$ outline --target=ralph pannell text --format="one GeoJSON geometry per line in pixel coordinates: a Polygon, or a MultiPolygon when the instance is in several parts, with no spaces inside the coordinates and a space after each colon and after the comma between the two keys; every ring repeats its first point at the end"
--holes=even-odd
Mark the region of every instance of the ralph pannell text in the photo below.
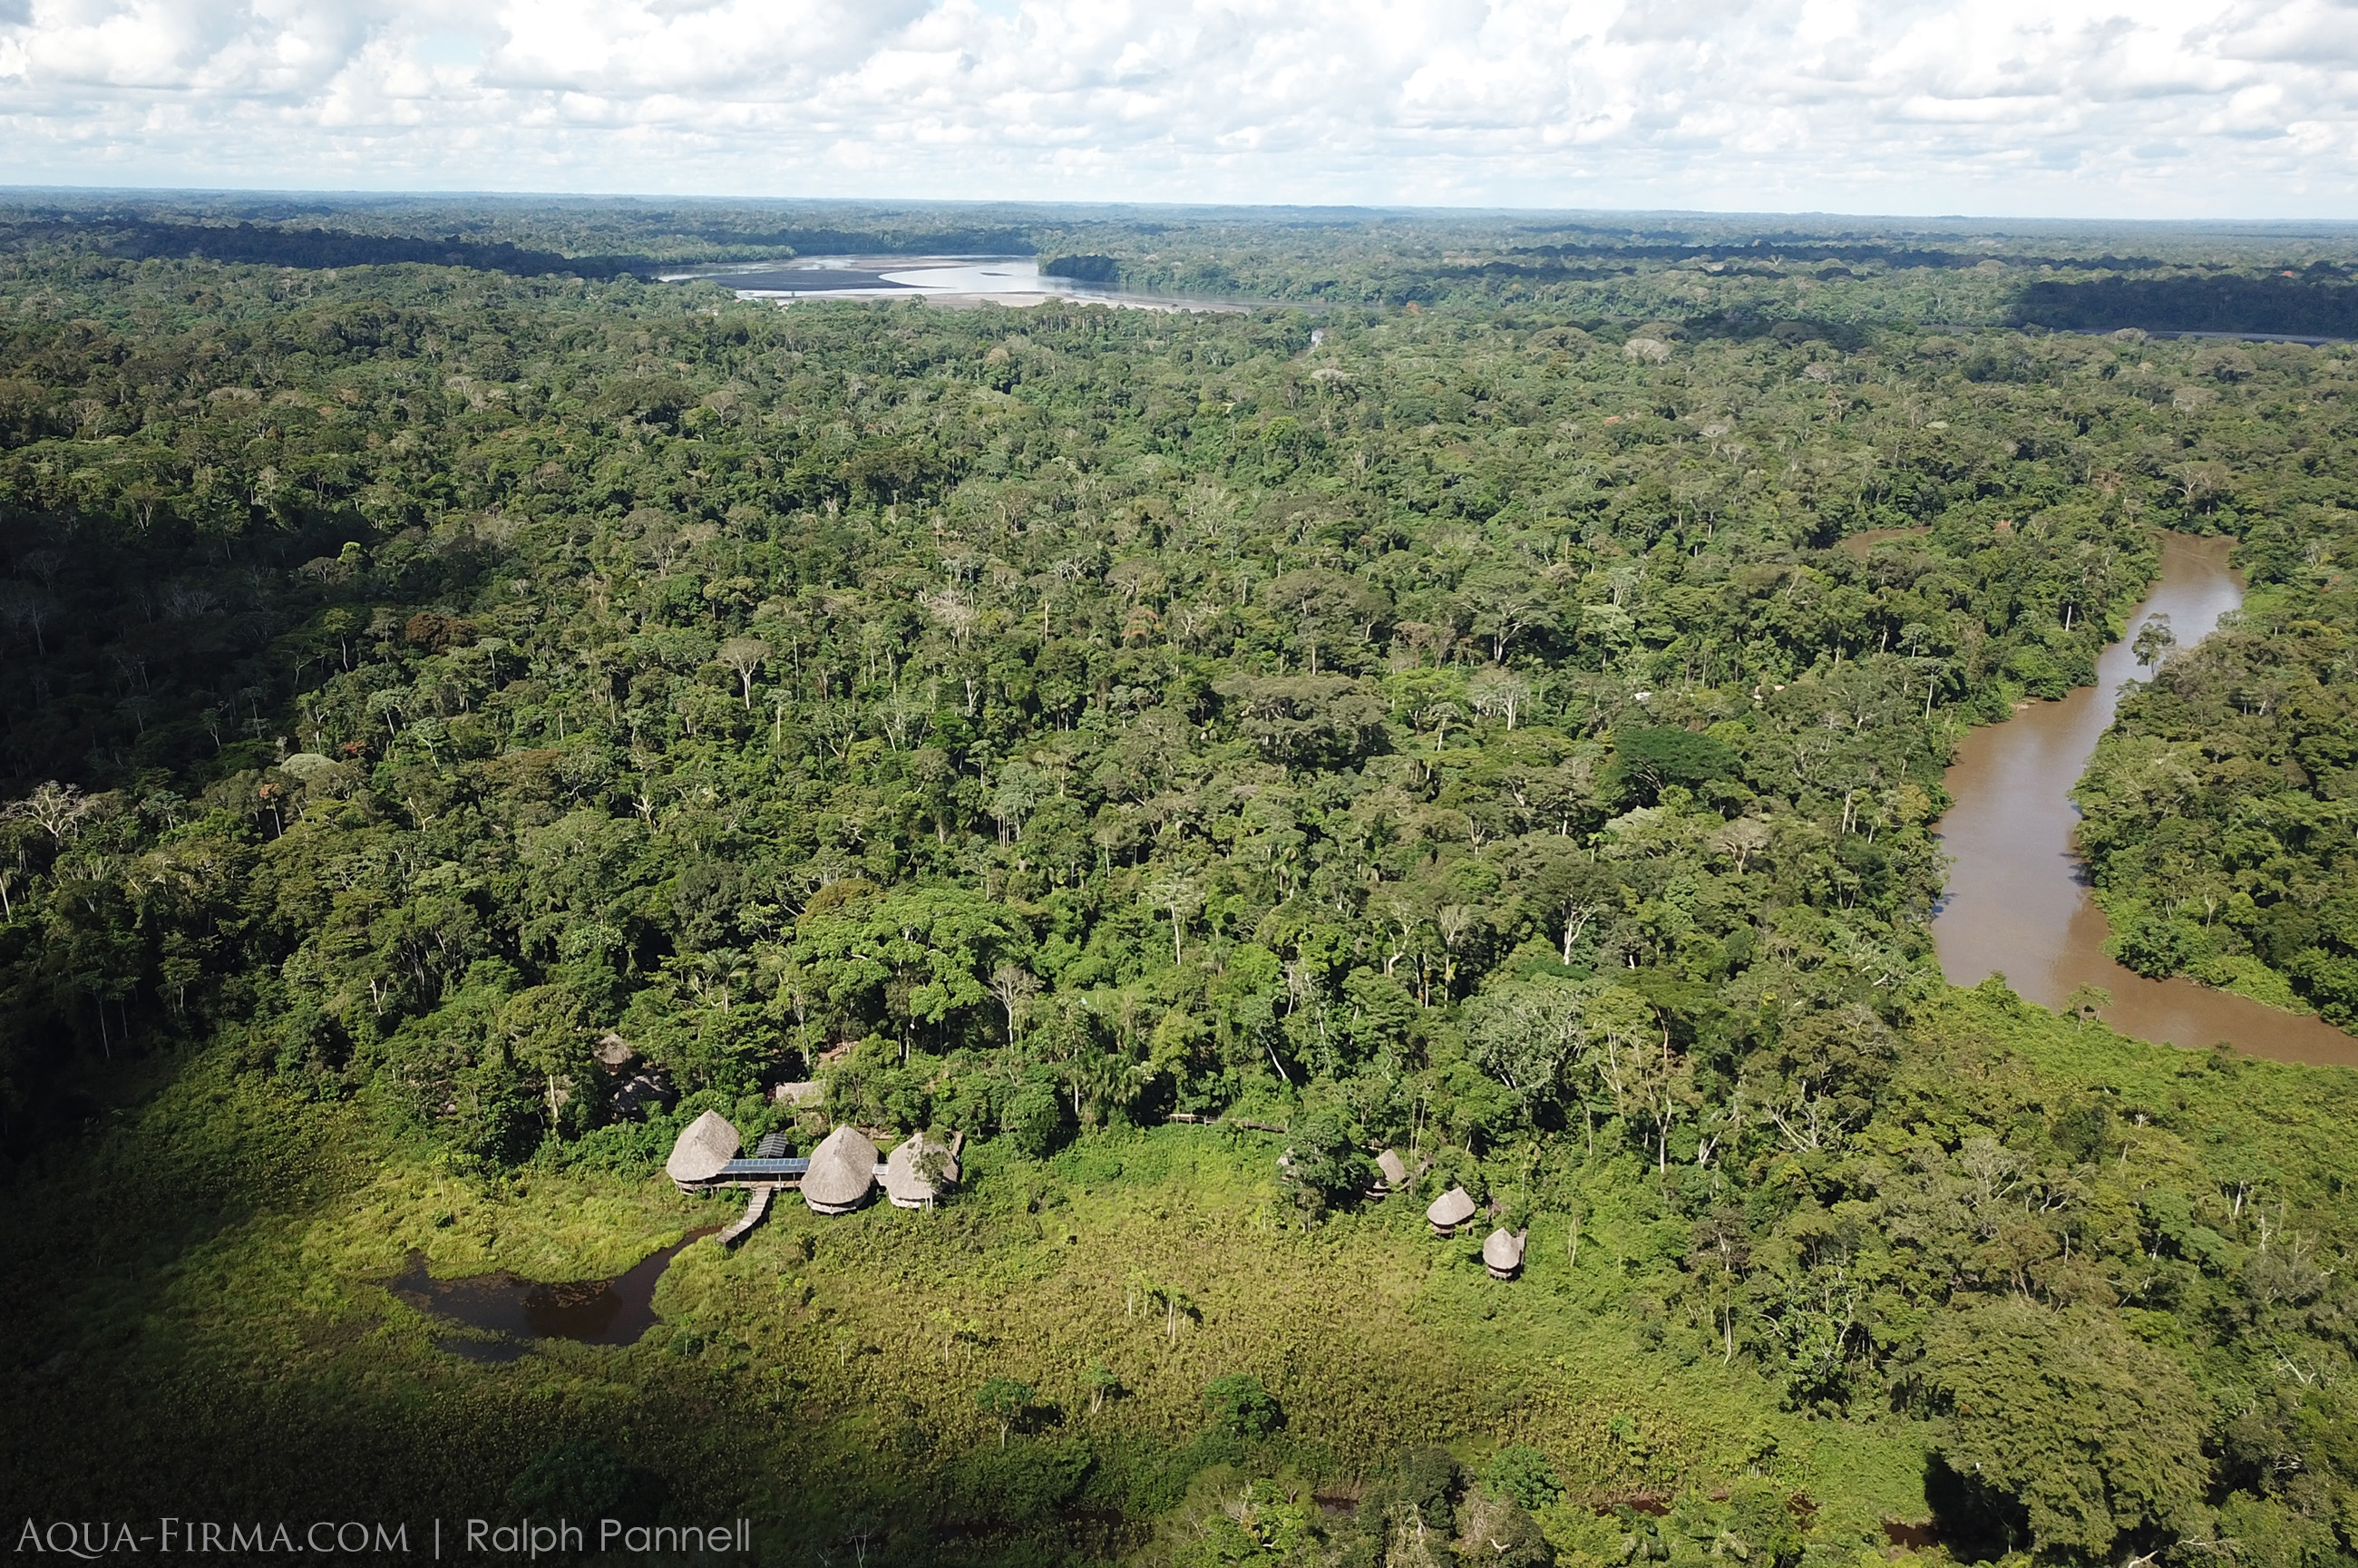
{"type": "Polygon", "coordinates": [[[751,1521],[743,1519],[713,1526],[635,1524],[615,1519],[365,1521],[226,1521],[166,1517],[143,1526],[125,1521],[25,1520],[13,1546],[15,1554],[99,1561],[122,1556],[228,1555],[247,1556],[379,1557],[404,1560],[485,1557],[530,1560],[547,1555],[589,1552],[750,1553],[751,1521]]]}

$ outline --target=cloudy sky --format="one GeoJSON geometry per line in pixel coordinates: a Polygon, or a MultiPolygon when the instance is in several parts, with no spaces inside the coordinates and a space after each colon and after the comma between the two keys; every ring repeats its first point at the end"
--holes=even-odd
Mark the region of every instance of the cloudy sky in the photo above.
{"type": "Polygon", "coordinates": [[[1925,213],[2358,218],[2358,0],[0,0],[0,181],[48,184],[1675,208],[1925,213]]]}

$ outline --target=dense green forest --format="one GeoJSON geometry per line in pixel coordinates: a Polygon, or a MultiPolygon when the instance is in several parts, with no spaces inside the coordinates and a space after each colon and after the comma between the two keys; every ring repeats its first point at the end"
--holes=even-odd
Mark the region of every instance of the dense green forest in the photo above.
{"type": "MultiPolygon", "coordinates": [[[[309,265],[321,214],[285,213],[286,265],[227,262],[33,212],[0,255],[0,1128],[19,1332],[5,1461],[35,1510],[150,1511],[200,1491],[234,1506],[752,1513],[767,1560],[1425,1563],[1985,1557],[2323,1565],[2358,1553],[2347,1075],[2163,1050],[1941,978],[1929,944],[1944,766],[1963,730],[2085,683],[2154,571],[2159,529],[2232,534],[2255,589],[2246,612],[2130,699],[2082,789],[2086,842],[2124,959],[2358,1020],[2358,893],[2352,860],[2351,349],[2007,329],[2030,276],[2179,276],[2221,256],[2122,257],[2118,236],[1880,241],[1877,254],[1742,264],[1734,232],[1395,236],[1387,223],[997,219],[1130,286],[1261,292],[1249,313],[763,302],[532,257],[676,251],[685,225],[438,223],[481,266],[309,265]],[[744,1131],[964,1131],[968,1180],[939,1214],[778,1218],[735,1253],[682,1252],[654,1335],[626,1352],[555,1346],[511,1367],[453,1359],[383,1286],[416,1249],[437,1272],[611,1273],[717,1214],[659,1178],[676,1130],[717,1107],[744,1131]],[[1501,1284],[1419,1212],[1453,1182],[1531,1240],[1524,1278],[1501,1284]],[[1365,1198],[1379,1146],[1417,1157],[1416,1197],[1365,1198]],[[37,1413],[66,1399],[128,1411],[120,1428],[60,1433],[37,1413]],[[817,1074],[821,1112],[770,1093],[817,1074]]],[[[713,254],[795,244],[756,211],[713,254]]]]}
{"type": "Polygon", "coordinates": [[[2304,503],[2248,531],[2241,553],[2256,588],[2235,624],[2167,660],[2153,683],[2132,695],[2077,795],[2090,816],[2081,835],[2124,962],[2152,976],[2186,973],[2223,985],[2259,971],[2253,993],[2309,1005],[2345,1028],[2358,1022],[2358,860],[2353,860],[2353,799],[2358,799],[2358,712],[2353,706],[2353,636],[2358,604],[2342,558],[2353,541],[2347,491],[2303,485],[2304,503]]]}
{"type": "Polygon", "coordinates": [[[1649,213],[1538,213],[1401,210],[852,202],[0,191],[0,249],[125,261],[192,257],[308,269],[420,262],[527,276],[651,276],[679,264],[828,254],[1037,254],[1044,275],[1163,295],[1311,306],[1537,304],[1627,327],[1658,318],[1758,331],[1780,322],[2212,331],[2349,337],[2358,313],[2346,223],[2087,223],[1649,213]]]}

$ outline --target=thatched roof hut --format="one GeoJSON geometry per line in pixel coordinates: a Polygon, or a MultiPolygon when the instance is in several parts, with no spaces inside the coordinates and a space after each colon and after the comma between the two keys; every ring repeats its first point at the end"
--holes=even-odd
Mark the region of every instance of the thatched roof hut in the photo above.
{"type": "Polygon", "coordinates": [[[1428,1206],[1427,1218],[1437,1236],[1447,1237],[1473,1219],[1478,1206],[1461,1186],[1453,1185],[1428,1206]]]}
{"type": "Polygon", "coordinates": [[[775,1103],[804,1107],[816,1107],[822,1103],[824,1097],[824,1085],[815,1080],[780,1082],[773,1090],[773,1098],[775,1103]]]}
{"type": "Polygon", "coordinates": [[[1529,1230],[1511,1234],[1501,1227],[1493,1231],[1483,1244],[1482,1255],[1486,1268],[1492,1277],[1500,1280],[1511,1280],[1518,1275],[1522,1264],[1529,1230]]]}
{"type": "Polygon", "coordinates": [[[855,1127],[838,1127],[814,1151],[801,1187],[804,1199],[813,1213],[839,1214],[850,1211],[867,1200],[873,1186],[878,1158],[874,1144],[855,1127]]]}
{"type": "Polygon", "coordinates": [[[1375,1162],[1381,1184],[1387,1190],[1395,1190],[1406,1185],[1411,1179],[1405,1163],[1396,1151],[1385,1149],[1377,1155],[1375,1162]]]}
{"type": "Polygon", "coordinates": [[[957,1164],[949,1148],[940,1141],[929,1140],[921,1134],[904,1141],[889,1154],[882,1181],[888,1198],[896,1207],[915,1208],[933,1206],[944,1186],[956,1180],[957,1164]],[[930,1176],[919,1167],[923,1161],[936,1172],[930,1176]]]}
{"type": "Polygon", "coordinates": [[[707,1110],[681,1132],[666,1162],[665,1172],[684,1191],[712,1178],[737,1154],[742,1142],[739,1131],[729,1120],[715,1110],[707,1110]]]}
{"type": "Polygon", "coordinates": [[[610,1073],[621,1073],[638,1060],[639,1053],[617,1033],[608,1032],[593,1049],[593,1057],[603,1069],[610,1073]]]}

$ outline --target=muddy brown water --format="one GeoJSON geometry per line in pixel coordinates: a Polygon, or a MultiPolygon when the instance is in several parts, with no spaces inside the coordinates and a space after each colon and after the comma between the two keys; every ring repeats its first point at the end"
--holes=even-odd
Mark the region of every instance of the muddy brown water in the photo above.
{"type": "Polygon", "coordinates": [[[610,1279],[550,1282],[532,1281],[505,1271],[450,1280],[433,1280],[422,1254],[412,1253],[406,1271],[386,1288],[427,1314],[476,1333],[437,1339],[438,1347],[474,1361],[506,1362],[523,1356],[535,1339],[559,1338],[594,1345],[621,1346],[636,1343],[656,1320],[651,1301],[657,1281],[681,1249],[718,1228],[709,1227],[689,1232],[680,1241],[652,1255],[621,1275],[610,1279]]]}
{"type": "Polygon", "coordinates": [[[2243,587],[2227,564],[2233,540],[2166,535],[2158,582],[2130,620],[2129,635],[2103,652],[2096,684],[2056,702],[2030,702],[2006,723],[1979,728],[1966,737],[1944,778],[1954,805],[1935,828],[1955,863],[1931,928],[1939,960],[1951,983],[1971,987],[1995,971],[2023,997],[2060,1011],[2071,990],[2085,983],[2104,987],[2114,1000],[2100,1015],[2123,1033],[2191,1048],[2224,1042],[2255,1055],[2311,1064],[2358,1065],[2358,1040],[2312,1016],[2294,1015],[2188,979],[2147,979],[2106,957],[2107,921],[2093,901],[2073,843],[2079,815],[2069,796],[2115,712],[2117,689],[2126,681],[2144,677],[2129,644],[2147,620],[2165,613],[2180,647],[2195,643],[2242,601],[2243,587]]]}

